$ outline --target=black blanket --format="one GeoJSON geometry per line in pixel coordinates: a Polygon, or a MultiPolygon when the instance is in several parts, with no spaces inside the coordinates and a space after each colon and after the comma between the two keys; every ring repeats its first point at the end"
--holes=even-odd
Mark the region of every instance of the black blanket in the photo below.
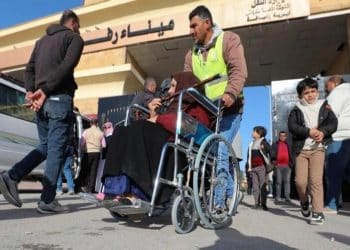
{"type": "MultiPolygon", "coordinates": [[[[134,184],[135,184],[150,198],[153,190],[153,182],[156,176],[157,171],[162,148],[167,141],[170,135],[163,127],[157,124],[142,120],[131,124],[127,127],[123,127],[119,128],[115,131],[107,152],[105,165],[103,179],[107,176],[117,176],[124,174],[128,176],[134,184]]],[[[172,178],[173,164],[173,153],[170,153],[167,158],[162,176],[172,178]]],[[[160,192],[163,197],[159,197],[158,202],[164,202],[168,199],[169,191],[162,195],[165,192],[160,192]]]]}

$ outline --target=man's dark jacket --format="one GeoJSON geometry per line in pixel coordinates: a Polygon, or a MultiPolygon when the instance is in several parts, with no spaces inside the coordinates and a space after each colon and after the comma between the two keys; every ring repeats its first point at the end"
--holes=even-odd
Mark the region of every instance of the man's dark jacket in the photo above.
{"type": "Polygon", "coordinates": [[[143,91],[138,93],[134,98],[131,103],[132,104],[138,104],[146,108],[148,108],[148,104],[155,98],[155,94],[146,89],[143,91]]]}
{"type": "Polygon", "coordinates": [[[73,97],[77,85],[74,79],[73,74],[75,66],[78,64],[83,49],[84,43],[80,35],[76,33],[64,26],[57,24],[53,24],[48,27],[46,31],[46,35],[36,42],[35,46],[25,70],[25,87],[27,91],[34,91],[40,88],[48,96],[60,94],[67,94],[73,97]]]}
{"type": "MultiPolygon", "coordinates": [[[[304,145],[305,141],[309,136],[310,129],[306,127],[305,122],[304,116],[301,110],[296,106],[292,110],[289,115],[288,122],[288,127],[290,132],[293,136],[293,143],[292,147],[294,152],[296,156],[300,153],[304,145]]],[[[325,101],[320,108],[318,120],[318,125],[317,129],[324,133],[324,138],[322,142],[324,145],[328,145],[332,140],[331,135],[336,131],[338,122],[336,117],[326,101],[325,101]]]]}

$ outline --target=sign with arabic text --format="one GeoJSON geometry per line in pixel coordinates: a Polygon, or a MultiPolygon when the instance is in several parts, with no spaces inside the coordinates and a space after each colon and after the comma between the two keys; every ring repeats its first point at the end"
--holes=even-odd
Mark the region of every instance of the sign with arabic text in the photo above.
{"type": "Polygon", "coordinates": [[[246,15],[247,15],[247,22],[255,21],[260,20],[270,20],[274,19],[289,18],[291,15],[291,1],[289,0],[253,0],[250,2],[252,2],[251,6],[246,15]]]}
{"type": "Polygon", "coordinates": [[[227,5],[223,11],[222,17],[223,21],[223,26],[231,26],[235,27],[255,24],[266,23],[290,19],[298,18],[308,16],[310,13],[310,4],[308,0],[246,0],[242,1],[236,1],[231,5],[227,5]]]}
{"type": "Polygon", "coordinates": [[[160,37],[164,35],[166,31],[169,31],[174,29],[175,23],[173,19],[172,19],[166,24],[165,25],[162,21],[158,26],[153,26],[151,20],[148,20],[147,25],[148,26],[142,29],[132,29],[131,24],[128,24],[127,27],[120,30],[114,30],[110,27],[108,27],[105,34],[99,37],[86,40],[85,41],[85,45],[97,44],[98,43],[106,42],[110,41],[113,44],[117,44],[120,39],[126,39],[130,37],[142,36],[150,34],[155,33],[160,37]]]}

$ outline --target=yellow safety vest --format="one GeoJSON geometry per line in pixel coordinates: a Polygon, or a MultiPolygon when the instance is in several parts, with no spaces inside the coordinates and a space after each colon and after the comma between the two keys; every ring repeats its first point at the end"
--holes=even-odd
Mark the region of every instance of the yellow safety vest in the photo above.
{"type": "Polygon", "coordinates": [[[205,85],[205,93],[208,98],[212,100],[215,100],[219,98],[224,94],[227,84],[227,66],[224,60],[223,55],[223,39],[224,31],[217,37],[216,41],[215,46],[209,49],[206,60],[205,61],[202,54],[199,49],[198,52],[192,51],[192,68],[194,75],[202,81],[211,77],[215,75],[220,74],[221,78],[215,81],[213,81],[205,85]]]}

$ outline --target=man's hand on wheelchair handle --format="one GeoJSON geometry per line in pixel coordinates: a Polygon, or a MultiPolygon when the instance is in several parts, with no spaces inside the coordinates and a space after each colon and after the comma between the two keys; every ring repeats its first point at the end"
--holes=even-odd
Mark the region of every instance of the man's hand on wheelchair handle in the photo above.
{"type": "Polygon", "coordinates": [[[222,103],[223,107],[231,107],[234,103],[235,101],[232,95],[228,94],[229,93],[224,93],[222,97],[222,103]]]}

